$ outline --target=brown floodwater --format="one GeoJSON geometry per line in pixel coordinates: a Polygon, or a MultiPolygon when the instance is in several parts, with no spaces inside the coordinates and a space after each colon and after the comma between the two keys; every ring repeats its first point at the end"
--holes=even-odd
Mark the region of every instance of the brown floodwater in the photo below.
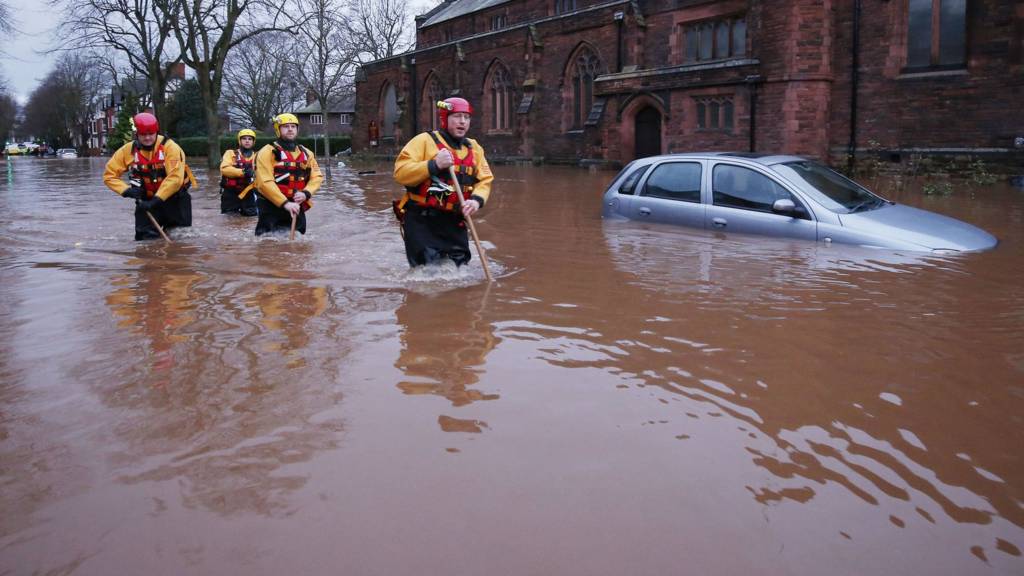
{"type": "Polygon", "coordinates": [[[994,252],[946,257],[727,235],[600,219],[600,195],[613,173],[556,167],[499,166],[492,201],[476,221],[498,280],[488,287],[476,257],[467,272],[410,275],[389,201],[398,194],[387,164],[337,168],[309,217],[309,234],[297,241],[253,236],[254,220],[220,216],[215,181],[199,166],[193,228],[173,231],[174,244],[133,242],[132,205],[101,186],[103,159],[60,160],[15,158],[0,189],[0,574],[508,574],[513,575],[734,574],[1023,574],[1024,565],[1024,191],[998,185],[936,198],[908,190],[894,199],[980,224],[1002,240],[994,252]]]}

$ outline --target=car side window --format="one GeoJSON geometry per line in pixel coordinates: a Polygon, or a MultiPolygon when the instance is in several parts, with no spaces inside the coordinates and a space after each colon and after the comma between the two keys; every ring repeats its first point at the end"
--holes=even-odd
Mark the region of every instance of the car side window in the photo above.
{"type": "Polygon", "coordinates": [[[692,162],[669,162],[658,165],[647,180],[642,192],[643,196],[653,197],[688,202],[701,203],[701,185],[702,167],[700,163],[692,162]]]}
{"type": "Polygon", "coordinates": [[[651,165],[645,165],[635,170],[627,176],[618,189],[618,194],[632,195],[634,194],[636,185],[640,178],[646,173],[650,166],[651,165]]]}
{"type": "Polygon", "coordinates": [[[774,202],[780,199],[787,199],[793,201],[796,206],[802,207],[802,203],[789,192],[771,179],[753,170],[747,168],[725,164],[717,164],[713,171],[713,205],[766,212],[771,213],[774,202]]]}

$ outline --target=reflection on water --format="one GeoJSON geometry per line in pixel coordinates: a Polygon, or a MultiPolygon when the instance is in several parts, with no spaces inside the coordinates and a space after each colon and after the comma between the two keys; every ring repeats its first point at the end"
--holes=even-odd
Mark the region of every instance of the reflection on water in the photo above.
{"type": "MultiPolygon", "coordinates": [[[[340,420],[311,423],[323,400],[320,382],[303,382],[302,375],[284,380],[280,371],[305,368],[304,350],[310,341],[308,321],[327,309],[327,288],[294,283],[243,284],[232,294],[228,285],[214,291],[205,275],[193,272],[186,262],[151,258],[126,260],[128,266],[139,265],[135,272],[113,276],[113,291],[105,298],[121,328],[134,336],[124,352],[140,360],[132,372],[118,375],[99,391],[105,403],[123,415],[114,430],[125,445],[108,456],[118,469],[118,480],[127,484],[175,481],[182,487],[184,507],[200,506],[227,516],[251,511],[273,516],[288,511],[287,494],[304,486],[306,475],[282,473],[287,465],[308,460],[315,451],[337,446],[340,420]],[[224,311],[213,318],[199,318],[208,311],[224,311]]],[[[157,513],[167,505],[158,499],[157,513]]]]}
{"type": "Polygon", "coordinates": [[[1024,421],[1024,196],[1008,187],[936,199],[906,192],[894,199],[979,223],[1002,239],[994,252],[948,258],[600,220],[600,191],[613,174],[549,167],[499,167],[499,184],[477,224],[495,270],[514,271],[487,287],[476,258],[466,270],[436,278],[409,273],[389,202],[399,194],[385,165],[338,169],[310,217],[310,234],[298,241],[254,238],[251,221],[220,216],[216,186],[204,171],[194,197],[194,225],[173,244],[131,242],[131,206],[101,189],[101,161],[19,161],[0,198],[0,573],[444,573],[618,574],[679,572],[680,557],[697,573],[852,574],[1007,574],[1024,572],[1024,421]]]}
{"type": "MultiPolygon", "coordinates": [[[[434,395],[446,398],[455,409],[475,402],[497,400],[500,396],[473,388],[479,381],[487,355],[499,342],[483,315],[487,300],[488,290],[471,290],[455,290],[437,294],[423,294],[413,291],[407,291],[404,302],[396,311],[397,321],[402,330],[400,338],[402,349],[396,364],[407,378],[397,385],[403,393],[409,395],[434,395]]],[[[437,421],[445,432],[481,432],[488,424],[479,420],[456,417],[442,414],[437,421]]]]}
{"type": "Polygon", "coordinates": [[[304,367],[306,361],[304,351],[310,342],[310,336],[305,325],[309,319],[323,314],[327,306],[327,292],[325,287],[308,287],[298,283],[283,283],[281,284],[266,284],[260,287],[249,300],[260,311],[261,323],[267,330],[280,333],[285,339],[285,343],[269,345],[262,351],[268,354],[276,354],[289,359],[288,368],[304,367]]]}

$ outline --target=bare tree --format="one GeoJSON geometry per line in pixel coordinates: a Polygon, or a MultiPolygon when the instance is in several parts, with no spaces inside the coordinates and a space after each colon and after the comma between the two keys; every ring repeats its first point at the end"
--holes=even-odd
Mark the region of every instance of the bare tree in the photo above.
{"type": "MultiPolygon", "coordinates": [[[[294,67],[301,78],[303,84],[319,105],[324,119],[325,155],[330,158],[330,112],[333,106],[337,105],[348,87],[352,85],[351,78],[354,68],[352,49],[345,35],[345,22],[339,18],[341,6],[337,0],[299,0],[303,9],[304,23],[298,27],[297,49],[291,51],[294,67]]],[[[327,171],[330,176],[330,162],[327,171]]]]}
{"type": "Polygon", "coordinates": [[[414,39],[414,27],[410,25],[410,8],[408,0],[347,0],[345,34],[354,48],[354,59],[358,65],[374,60],[390,57],[403,52],[412,46],[414,39]]]}
{"type": "MultiPolygon", "coordinates": [[[[16,22],[11,14],[11,11],[6,0],[0,0],[0,35],[12,39],[16,32],[15,26],[16,22]]],[[[4,45],[0,43],[0,55],[7,55],[4,45]]]]}
{"type": "Polygon", "coordinates": [[[0,143],[7,139],[14,141],[14,128],[18,110],[18,105],[12,95],[5,91],[0,91],[0,143]]]}
{"type": "Polygon", "coordinates": [[[102,67],[95,65],[87,54],[75,54],[69,53],[62,56],[40,84],[31,94],[24,110],[26,127],[33,133],[58,146],[72,145],[81,146],[88,140],[90,123],[95,105],[102,96],[108,80],[102,67]]]}
{"type": "Polygon", "coordinates": [[[207,127],[208,165],[214,167],[218,166],[220,155],[219,141],[221,132],[219,116],[219,104],[224,79],[225,63],[231,51],[242,42],[259,34],[280,29],[278,23],[283,18],[285,5],[265,2],[261,0],[155,0],[166,18],[173,21],[173,31],[178,41],[184,62],[196,72],[204,105],[207,127]],[[255,11],[263,11],[263,14],[251,14],[255,11]]]}
{"type": "Polygon", "coordinates": [[[13,25],[14,25],[10,10],[5,0],[0,0],[0,33],[10,34],[13,33],[13,25]]]}
{"type": "Polygon", "coordinates": [[[294,40],[290,35],[278,32],[269,32],[249,39],[239,45],[228,58],[225,65],[225,84],[223,94],[231,119],[259,130],[268,130],[273,115],[290,109],[302,99],[303,90],[290,62],[280,57],[280,46],[287,45],[294,40]]]}
{"type": "Polygon", "coordinates": [[[110,77],[100,62],[102,58],[94,53],[68,54],[57,63],[57,71],[63,85],[68,87],[74,96],[68,103],[67,114],[74,134],[73,141],[76,146],[83,146],[88,142],[93,114],[99,104],[104,98],[106,90],[110,83],[110,77]]]}
{"type": "Polygon", "coordinates": [[[168,82],[173,73],[172,68],[180,60],[173,42],[167,42],[172,29],[173,18],[156,8],[156,0],[49,0],[53,6],[63,9],[64,15],[58,28],[56,50],[74,51],[85,50],[95,51],[113,50],[124,59],[133,75],[147,79],[153,107],[158,118],[163,119],[166,115],[166,93],[168,82]]]}

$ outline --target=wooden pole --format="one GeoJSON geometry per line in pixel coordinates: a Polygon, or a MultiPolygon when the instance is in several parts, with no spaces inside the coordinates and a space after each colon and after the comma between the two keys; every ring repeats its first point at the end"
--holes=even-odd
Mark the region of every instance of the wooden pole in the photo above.
{"type": "Polygon", "coordinates": [[[297,221],[297,214],[293,213],[292,212],[291,219],[290,237],[289,239],[293,241],[295,238],[296,227],[297,221]]]}
{"type": "Polygon", "coordinates": [[[148,211],[144,211],[153,225],[158,231],[163,238],[167,243],[172,243],[171,239],[168,236],[153,215],[148,211]]]}
{"type": "MultiPolygon", "coordinates": [[[[488,282],[493,282],[485,252],[481,245],[471,216],[463,214],[468,226],[475,245],[488,282]]],[[[463,205],[463,195],[461,187],[456,174],[454,166],[450,166],[449,171],[451,178],[456,190],[460,212],[463,205]]]]}

